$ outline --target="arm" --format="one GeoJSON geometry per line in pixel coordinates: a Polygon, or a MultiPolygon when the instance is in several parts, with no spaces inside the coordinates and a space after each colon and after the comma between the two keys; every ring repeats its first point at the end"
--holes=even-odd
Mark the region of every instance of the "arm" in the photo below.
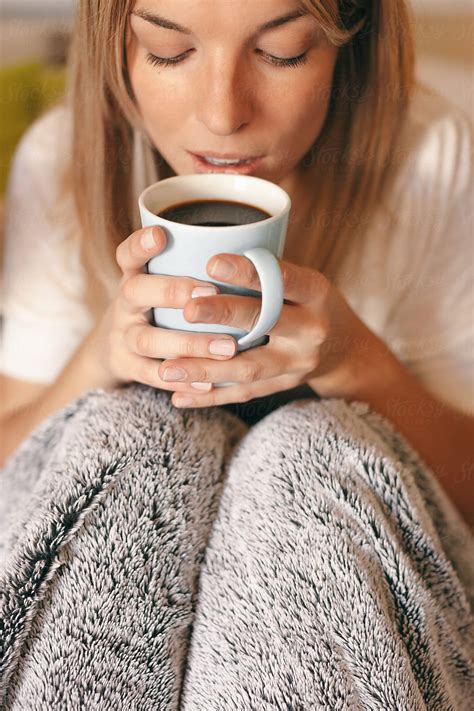
{"type": "MultiPolygon", "coordinates": [[[[204,359],[186,357],[165,361],[159,368],[162,378],[168,366],[184,369],[184,382],[216,383],[231,380],[236,384],[183,399],[178,392],[173,398],[173,404],[179,407],[205,407],[241,402],[286,390],[305,382],[322,398],[336,397],[364,401],[393,423],[440,480],[446,491],[468,522],[474,522],[474,498],[469,478],[473,463],[474,418],[463,415],[430,394],[402,364],[388,347],[353,310],[340,290],[322,274],[312,269],[281,261],[286,298],[279,321],[270,332],[270,342],[262,348],[253,348],[236,355],[232,364],[217,364],[204,359]]],[[[231,325],[250,330],[260,309],[258,298],[218,295],[207,297],[206,312],[202,312],[200,301],[196,300],[185,308],[185,319],[231,325]]],[[[213,276],[244,288],[258,289],[258,275],[245,256],[225,254],[225,259],[234,263],[236,269],[233,277],[225,277],[214,270],[217,254],[208,265],[208,272],[213,276]]]]}
{"type": "Polygon", "coordinates": [[[24,381],[24,380],[0,374],[0,419],[12,410],[31,402],[41,395],[48,385],[37,383],[24,381]]]}
{"type": "Polygon", "coordinates": [[[432,470],[449,496],[470,526],[474,526],[474,488],[473,483],[474,461],[474,418],[458,411],[442,402],[427,391],[386,346],[380,340],[380,349],[375,358],[361,364],[359,368],[343,374],[332,374],[331,381],[322,382],[321,378],[308,384],[323,397],[341,396],[350,401],[365,401],[377,412],[388,419],[407,440],[432,470]]]}
{"type": "Polygon", "coordinates": [[[112,387],[119,384],[113,377],[101,368],[97,352],[95,335],[92,331],[84,340],[62,371],[54,383],[41,389],[41,393],[28,402],[20,405],[3,413],[0,419],[0,467],[3,466],[9,456],[25,438],[41,421],[54,412],[64,407],[89,389],[112,387]]]}
{"type": "MultiPolygon", "coordinates": [[[[12,409],[0,418],[0,467],[30,431],[47,416],[60,409],[89,389],[118,387],[131,382],[139,382],[162,390],[188,392],[193,390],[192,386],[182,382],[164,381],[159,377],[158,366],[164,356],[195,352],[196,356],[209,355],[211,342],[215,337],[213,333],[192,333],[160,328],[150,325],[147,316],[151,304],[181,310],[192,297],[195,288],[209,287],[214,285],[189,277],[173,277],[143,274],[143,267],[150,257],[159,254],[166,245],[166,237],[163,231],[156,228],[150,232],[149,228],[138,230],[121,243],[117,250],[117,259],[123,274],[120,288],[98,324],[83,341],[54,382],[29,404],[12,409]]],[[[229,360],[233,354],[213,355],[215,360],[229,360]]],[[[235,344],[233,337],[226,337],[231,344],[235,344]]]]}

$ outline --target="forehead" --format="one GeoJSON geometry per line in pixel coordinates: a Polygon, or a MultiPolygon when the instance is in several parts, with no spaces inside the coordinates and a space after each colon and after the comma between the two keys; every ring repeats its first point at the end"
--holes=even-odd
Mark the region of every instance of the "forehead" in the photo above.
{"type": "Polygon", "coordinates": [[[132,18],[137,18],[141,26],[151,28],[160,28],[186,35],[191,35],[198,32],[214,31],[219,28],[254,35],[286,27],[306,27],[315,25],[315,19],[297,0],[224,0],[137,0],[132,9],[132,18]]]}

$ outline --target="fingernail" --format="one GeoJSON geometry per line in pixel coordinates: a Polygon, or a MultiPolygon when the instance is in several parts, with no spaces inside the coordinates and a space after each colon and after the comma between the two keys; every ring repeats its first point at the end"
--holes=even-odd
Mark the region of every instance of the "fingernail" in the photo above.
{"type": "Polygon", "coordinates": [[[219,258],[213,265],[210,271],[211,275],[219,278],[229,278],[236,273],[236,266],[232,262],[219,258]]]}
{"type": "Polygon", "coordinates": [[[210,391],[212,387],[212,383],[193,382],[192,384],[191,382],[192,387],[198,390],[206,391],[210,391]]]}
{"type": "Polygon", "coordinates": [[[163,376],[163,380],[168,382],[171,381],[179,381],[183,380],[187,377],[187,373],[183,369],[179,368],[167,368],[164,372],[163,376]]]}
{"type": "Polygon", "coordinates": [[[153,228],[150,228],[142,235],[141,240],[141,244],[144,250],[148,251],[152,251],[156,246],[156,242],[154,234],[153,228]]]}
{"type": "Polygon", "coordinates": [[[218,339],[210,342],[209,347],[209,351],[211,354],[222,355],[233,355],[235,350],[235,344],[233,340],[227,339],[218,339]]]}
{"type": "Polygon", "coordinates": [[[216,287],[208,286],[202,287],[195,287],[192,292],[191,296],[194,298],[205,296],[217,295],[218,291],[216,287]]]}

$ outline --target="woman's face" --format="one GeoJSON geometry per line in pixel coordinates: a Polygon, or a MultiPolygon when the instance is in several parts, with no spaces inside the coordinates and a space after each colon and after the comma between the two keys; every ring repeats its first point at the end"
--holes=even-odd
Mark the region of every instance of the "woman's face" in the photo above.
{"type": "Polygon", "coordinates": [[[130,31],[127,43],[127,57],[130,80],[148,134],[156,148],[177,175],[201,172],[246,172],[279,184],[294,171],[321,131],[327,111],[337,49],[328,43],[314,18],[308,14],[274,23],[273,27],[265,29],[264,25],[279,18],[298,13],[299,3],[292,0],[137,0],[130,18],[130,31]],[[218,167],[197,156],[234,159],[262,158],[246,166],[218,167]]]}

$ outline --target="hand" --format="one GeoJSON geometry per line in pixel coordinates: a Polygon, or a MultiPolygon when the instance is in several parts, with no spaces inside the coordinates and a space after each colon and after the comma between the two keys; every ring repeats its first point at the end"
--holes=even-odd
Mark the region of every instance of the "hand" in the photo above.
{"type": "MultiPolygon", "coordinates": [[[[188,277],[173,277],[143,273],[147,262],[162,251],[166,245],[166,234],[159,228],[137,230],[120,244],[115,255],[123,274],[117,295],[112,301],[93,335],[94,353],[98,353],[98,359],[103,372],[103,382],[112,387],[134,381],[167,390],[181,392],[192,392],[194,388],[191,382],[165,382],[159,377],[158,368],[162,360],[190,356],[200,359],[206,358],[206,363],[229,360],[236,351],[236,341],[231,336],[178,331],[160,328],[150,324],[150,310],[154,307],[176,308],[181,309],[189,302],[196,287],[210,287],[216,295],[220,290],[213,284],[188,277]],[[209,349],[215,340],[227,344],[229,351],[227,355],[212,354],[209,349]]],[[[210,389],[212,385],[198,383],[200,389],[210,389]]]]}
{"type": "MultiPolygon", "coordinates": [[[[165,379],[168,366],[184,370],[184,382],[215,383],[229,381],[239,384],[213,389],[210,393],[192,395],[192,400],[181,402],[180,392],[173,396],[172,401],[175,406],[205,407],[245,401],[292,388],[306,382],[322,396],[344,396],[344,390],[373,365],[378,365],[380,356],[388,351],[385,345],[359,318],[350,307],[341,293],[324,275],[313,269],[280,261],[284,284],[285,301],[279,321],[269,333],[270,341],[266,344],[238,353],[229,361],[218,362],[205,357],[179,358],[171,363],[165,360],[159,367],[160,376],[165,379]]],[[[190,322],[205,322],[230,325],[249,331],[254,327],[260,314],[261,299],[254,297],[222,294],[191,300],[184,306],[183,315],[190,322]]],[[[245,257],[233,254],[214,255],[208,264],[208,274],[217,280],[258,291],[260,285],[255,266],[245,257]],[[235,267],[235,273],[227,276],[212,270],[220,256],[235,267]]]]}

